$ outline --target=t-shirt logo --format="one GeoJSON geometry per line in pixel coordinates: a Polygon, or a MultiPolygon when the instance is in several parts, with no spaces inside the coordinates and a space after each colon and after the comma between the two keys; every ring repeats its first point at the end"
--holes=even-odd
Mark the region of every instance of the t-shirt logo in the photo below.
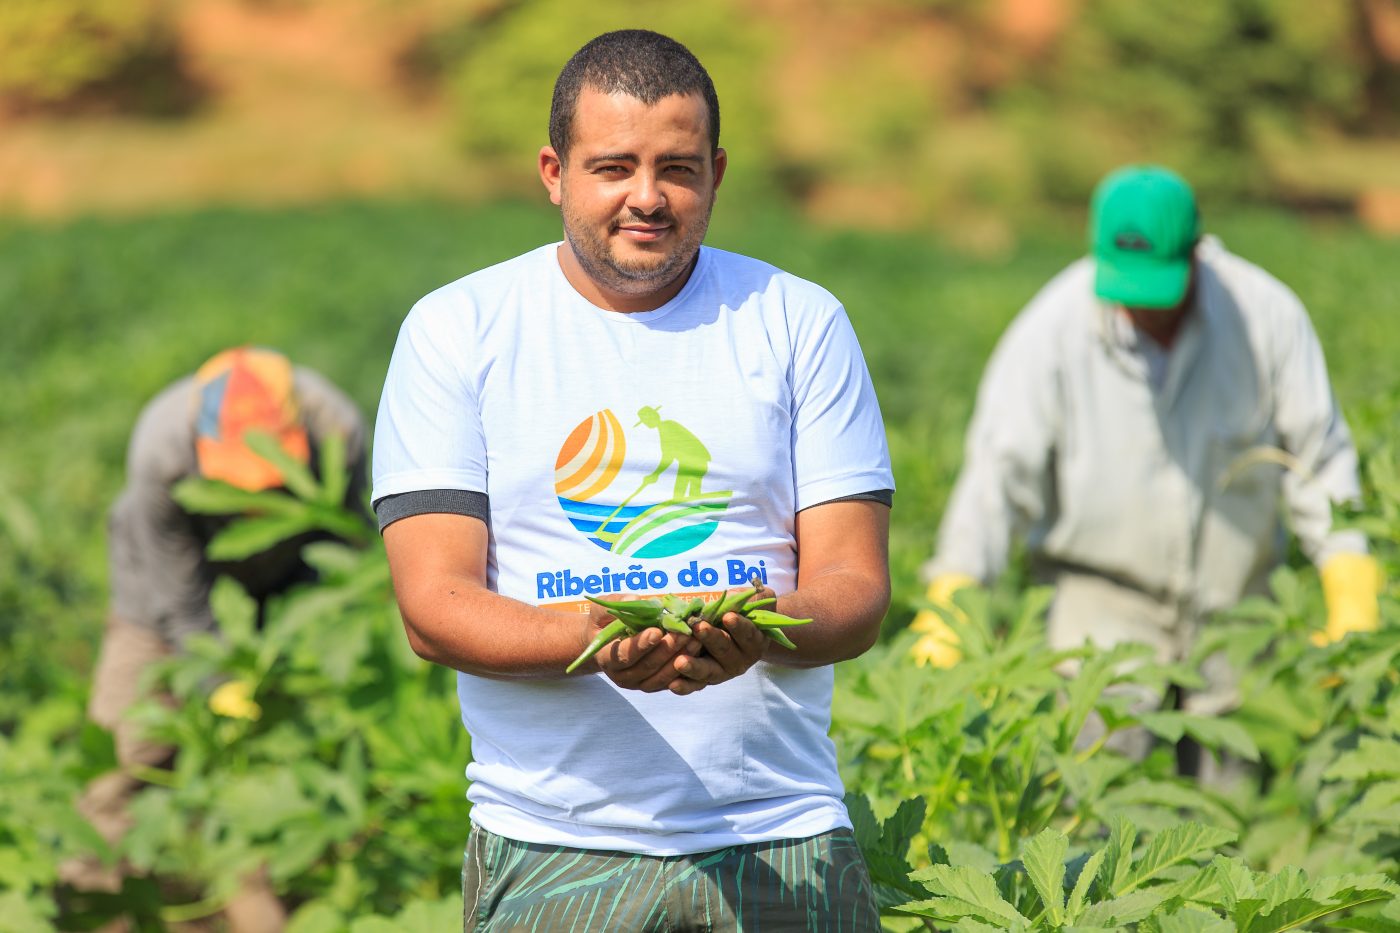
{"type": "Polygon", "coordinates": [[[712,454],[695,434],[675,420],[663,418],[658,406],[642,406],[635,427],[658,431],[660,452],[659,462],[633,489],[617,483],[627,458],[627,439],[621,424],[610,408],[602,410],[576,425],[560,449],[555,467],[555,488],[561,508],[575,528],[600,548],[616,554],[649,558],[669,557],[686,552],[707,540],[723,516],[733,491],[706,491],[702,488],[712,454]],[[675,480],[670,492],[658,480],[674,465],[675,480]]]}

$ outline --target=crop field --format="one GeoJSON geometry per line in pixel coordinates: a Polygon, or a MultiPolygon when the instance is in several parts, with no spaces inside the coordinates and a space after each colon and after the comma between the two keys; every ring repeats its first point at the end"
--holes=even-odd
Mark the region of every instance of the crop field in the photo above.
{"type": "MultiPolygon", "coordinates": [[[[78,895],[56,883],[56,865],[101,844],[72,808],[77,788],[112,765],[111,737],[84,719],[87,682],[106,612],[105,513],[122,480],[125,439],[147,398],[220,348],[247,341],[276,347],[332,377],[372,416],[399,322],[415,299],[435,286],[559,236],[558,217],[536,207],[342,203],[280,212],[224,209],[44,225],[0,220],[0,808],[0,932],[91,928],[120,915],[142,930],[212,930],[238,876],[262,864],[293,912],[292,933],[452,930],[461,918],[458,874],[468,815],[462,771],[470,755],[448,671],[427,666],[409,652],[390,596],[382,549],[318,545],[310,557],[323,579],[276,602],[259,634],[249,599],[230,583],[215,590],[223,639],[205,639],[161,674],[176,703],[140,711],[150,728],[180,747],[175,770],[152,775],[121,856],[147,873],[114,895],[78,895]],[[252,684],[257,719],[210,711],[205,684],[231,676],[252,684]]],[[[1390,578],[1381,631],[1316,649],[1306,636],[1323,618],[1316,573],[1299,559],[1275,576],[1274,600],[1254,600],[1214,627],[1202,650],[1223,649],[1245,677],[1245,706],[1222,719],[1127,712],[1101,693],[1116,678],[1192,681],[1189,669],[1117,672],[1121,654],[1086,655],[1082,675],[1066,684],[1038,639],[1046,593],[1021,586],[1017,571],[988,593],[967,594],[967,661],[947,673],[913,666],[904,629],[921,602],[916,567],[929,556],[940,512],[961,459],[962,435],[982,367],[1002,328],[1045,281],[1083,250],[1078,220],[1026,233],[1013,251],[992,257],[957,253],[924,234],[815,230],[784,213],[720,200],[709,244],[760,257],[823,284],[844,301],[866,353],[887,424],[897,483],[892,534],[894,602],[875,650],[838,668],[833,728],[853,815],[892,930],[935,929],[1400,930],[1400,562],[1400,385],[1394,376],[1400,352],[1400,242],[1377,239],[1349,225],[1260,210],[1205,217],[1207,229],[1293,286],[1310,310],[1366,467],[1364,523],[1390,578]],[[1104,747],[1075,748],[1078,728],[1096,705],[1117,726],[1143,725],[1165,741],[1144,763],[1130,763],[1104,747]],[[1184,735],[1238,763],[1250,777],[1223,791],[1176,778],[1171,742],[1184,735]]]]}

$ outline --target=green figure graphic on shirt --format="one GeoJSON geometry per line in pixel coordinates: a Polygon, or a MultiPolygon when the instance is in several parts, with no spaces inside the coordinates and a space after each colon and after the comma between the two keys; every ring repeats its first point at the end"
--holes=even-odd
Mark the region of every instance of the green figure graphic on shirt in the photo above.
{"type": "Polygon", "coordinates": [[[673,495],[674,501],[701,494],[701,482],[708,470],[711,454],[702,442],[690,431],[674,420],[662,420],[657,407],[644,406],[638,412],[639,420],[637,424],[657,429],[659,433],[660,455],[658,466],[642,481],[642,487],[654,483],[672,463],[676,463],[676,477],[673,495]]]}
{"type": "Polygon", "coordinates": [[[596,527],[592,536],[611,551],[642,556],[669,556],[694,547],[710,536],[733,491],[703,491],[701,485],[712,459],[710,451],[693,433],[676,421],[661,418],[658,407],[642,406],[637,425],[657,429],[659,436],[659,463],[596,527]],[[674,463],[676,478],[672,496],[649,506],[627,520],[621,529],[612,529],[613,520],[646,489],[657,482],[674,463]]]}

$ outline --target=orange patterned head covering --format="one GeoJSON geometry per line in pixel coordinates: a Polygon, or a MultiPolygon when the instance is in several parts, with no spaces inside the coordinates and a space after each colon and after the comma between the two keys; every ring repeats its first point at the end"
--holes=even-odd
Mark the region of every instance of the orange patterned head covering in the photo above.
{"type": "Polygon", "coordinates": [[[309,444],[305,428],[301,425],[294,391],[292,364],[285,355],[272,350],[254,347],[237,347],[216,354],[196,371],[197,406],[195,439],[196,457],[201,476],[223,481],[247,490],[261,490],[283,485],[282,472],[247,447],[244,442],[245,432],[262,432],[275,437],[286,452],[302,463],[309,462],[309,444]]]}

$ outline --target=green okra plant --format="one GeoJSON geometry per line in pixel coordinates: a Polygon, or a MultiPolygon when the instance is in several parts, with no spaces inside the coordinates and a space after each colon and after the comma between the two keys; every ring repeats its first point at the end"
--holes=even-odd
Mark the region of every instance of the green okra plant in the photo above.
{"type": "Polygon", "coordinates": [[[590,601],[608,610],[614,617],[614,621],[603,627],[587,647],[565,670],[570,674],[610,642],[635,634],[649,627],[659,627],[664,630],[688,635],[692,633],[691,623],[700,621],[714,623],[729,612],[735,612],[747,618],[770,639],[790,649],[797,647],[782,630],[786,627],[810,623],[812,619],[796,619],[766,608],[776,604],[775,597],[754,599],[758,592],[758,586],[752,586],[736,592],[726,591],[708,602],[698,597],[684,597],[672,594],[641,600],[606,600],[588,597],[590,601]]]}

